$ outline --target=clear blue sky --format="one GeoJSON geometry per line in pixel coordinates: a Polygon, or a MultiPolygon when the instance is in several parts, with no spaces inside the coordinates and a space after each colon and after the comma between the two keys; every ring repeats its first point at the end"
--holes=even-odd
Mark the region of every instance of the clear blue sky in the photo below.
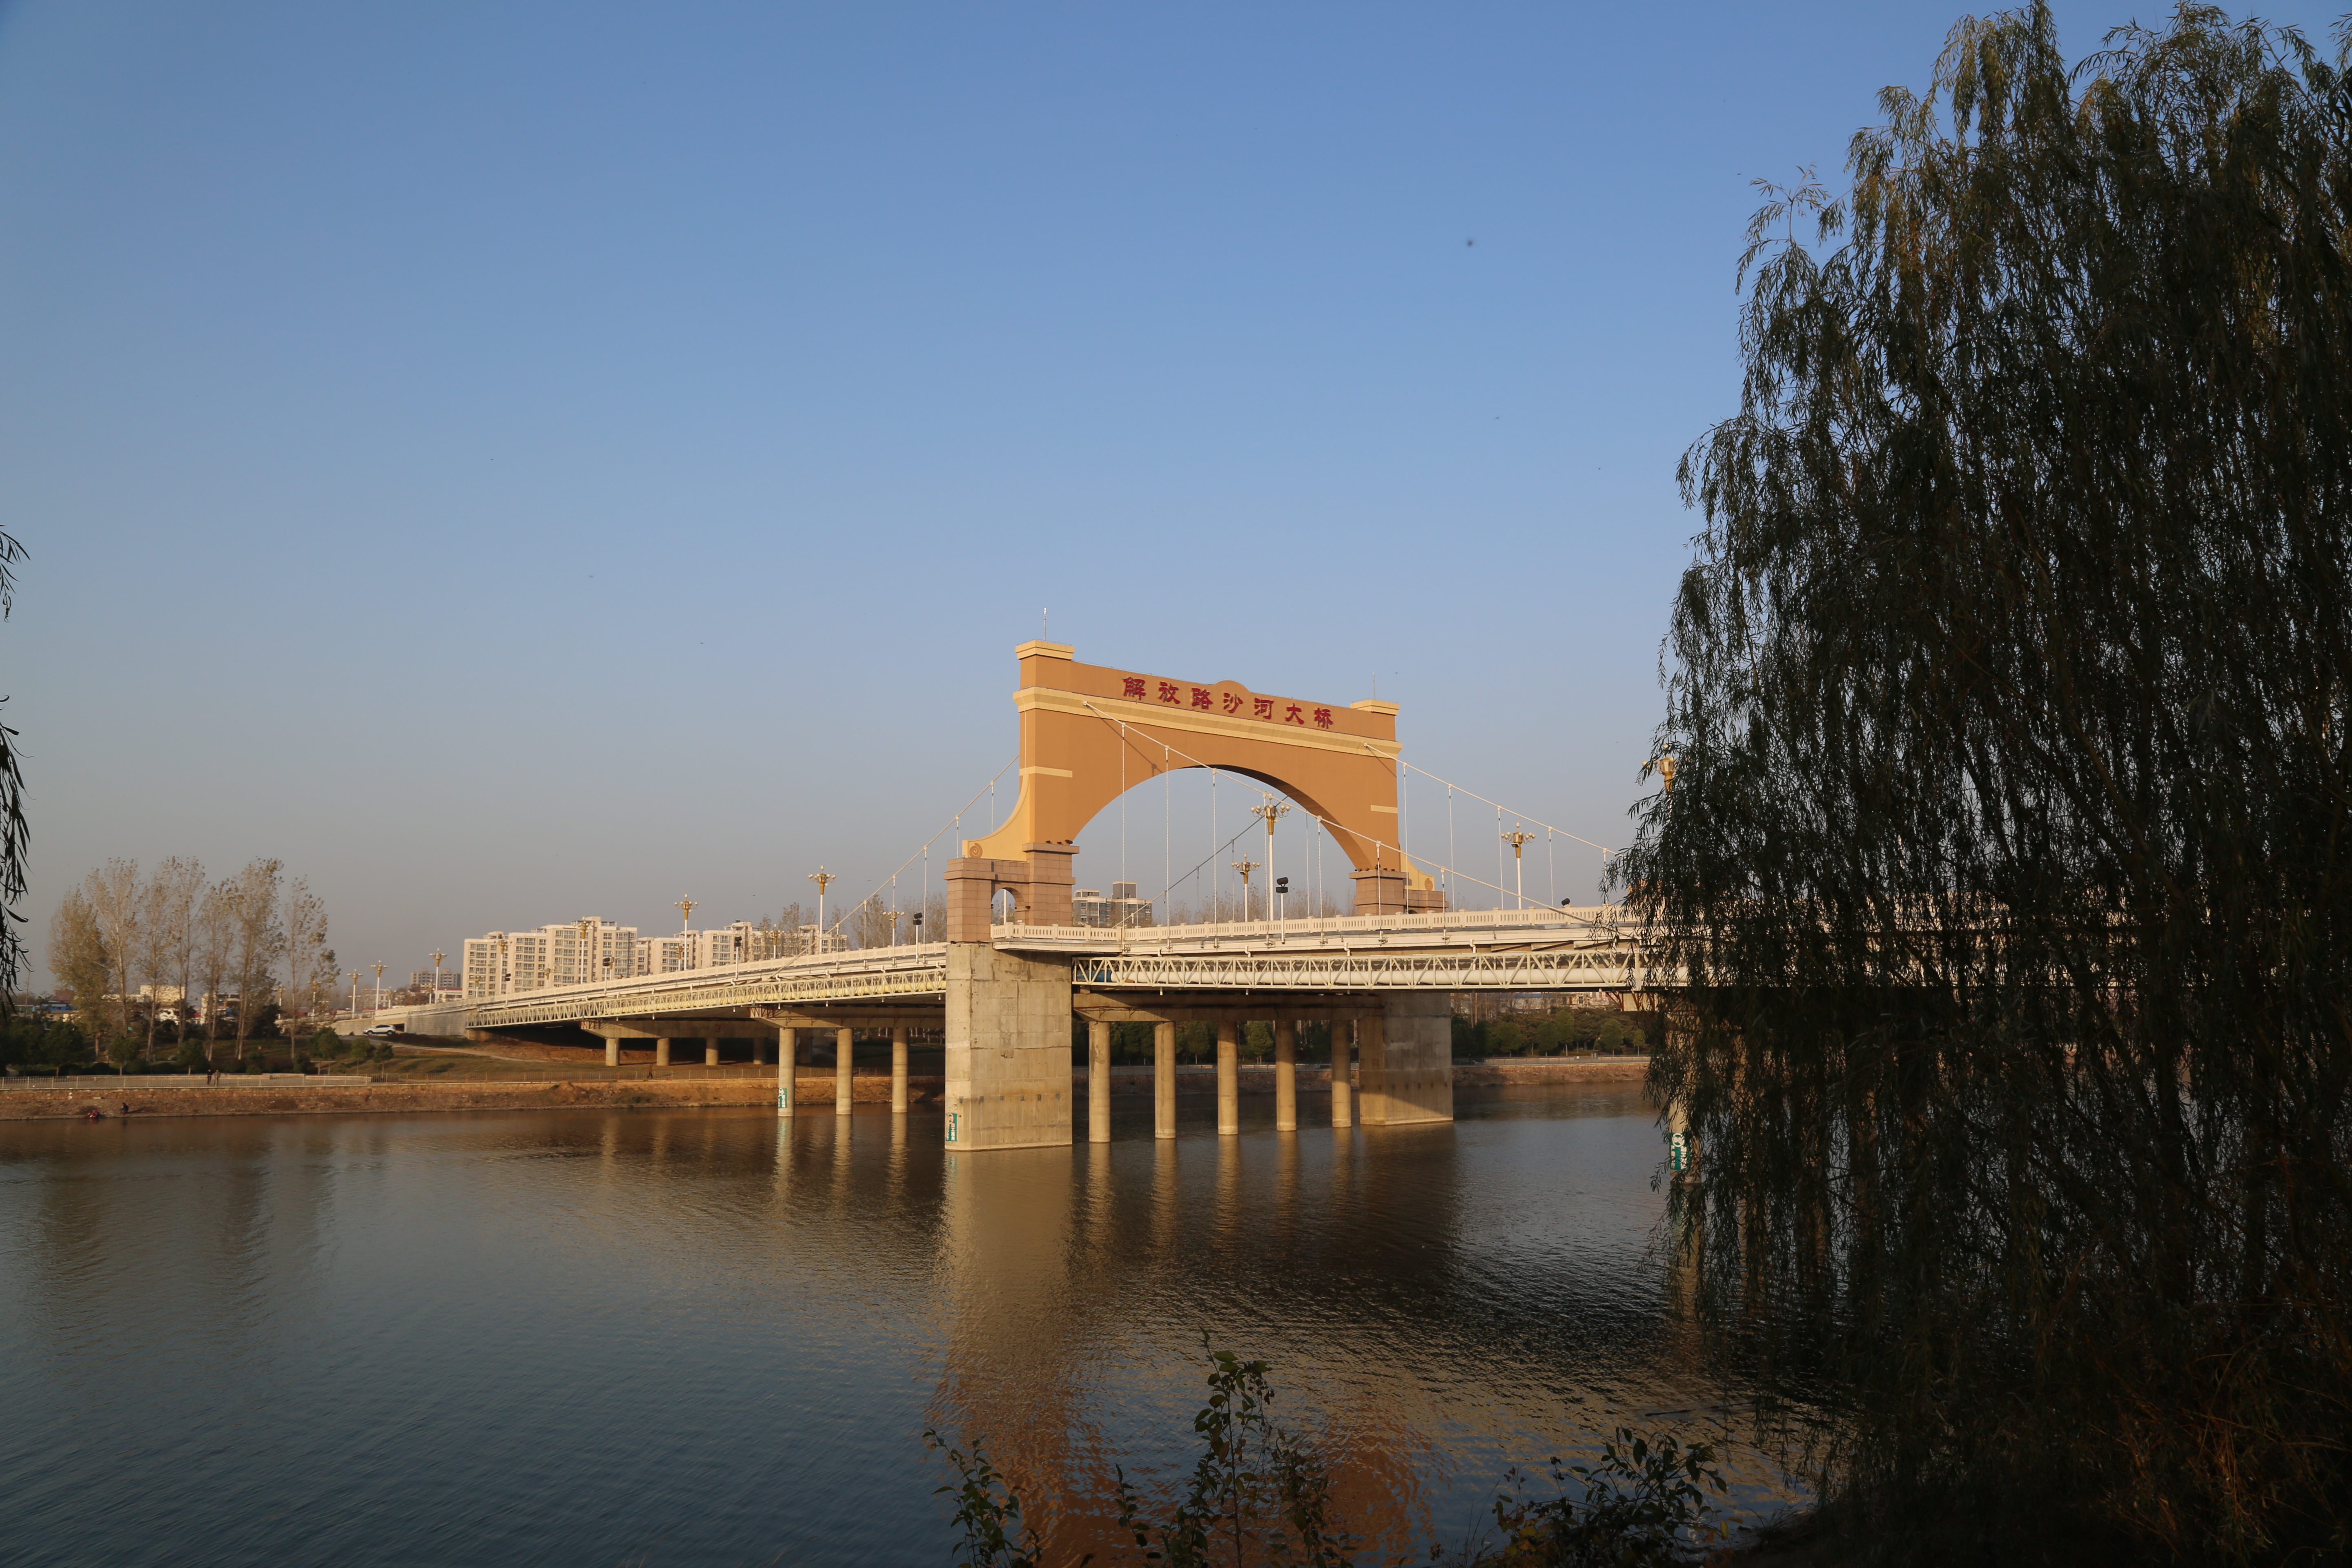
{"type": "MultiPolygon", "coordinates": [[[[30,553],[0,668],[31,792],[34,950],[61,890],[105,856],[280,857],[327,896],[341,956],[406,971],[471,933],[593,913],[662,929],[684,892],[714,921],[775,911],[821,861],[863,893],[1013,753],[1013,645],[1051,626],[1083,658],[1333,700],[1395,699],[1409,759],[1592,840],[1621,843],[1654,721],[1666,605],[1694,529],[1671,479],[1679,451],[1736,403],[1734,267],[1755,177],[1836,166],[1883,83],[1923,84],[1957,5],[700,5],[27,0],[0,11],[0,501],[30,553]]],[[[2071,52],[2137,13],[2116,1],[2060,8],[2071,52]]],[[[2326,7],[2270,12],[2324,35],[2326,7]]],[[[1098,827],[1080,878],[1109,879],[1098,827]]]]}

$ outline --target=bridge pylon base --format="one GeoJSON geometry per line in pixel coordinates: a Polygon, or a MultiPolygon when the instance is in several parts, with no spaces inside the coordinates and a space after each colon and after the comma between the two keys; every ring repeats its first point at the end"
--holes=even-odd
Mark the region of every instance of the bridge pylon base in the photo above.
{"type": "Polygon", "coordinates": [[[945,1142],[953,1151],[1067,1145],[1073,1142],[1072,989],[1070,960],[1057,956],[1034,957],[1002,952],[985,942],[950,942],[946,983],[945,1142]]]}

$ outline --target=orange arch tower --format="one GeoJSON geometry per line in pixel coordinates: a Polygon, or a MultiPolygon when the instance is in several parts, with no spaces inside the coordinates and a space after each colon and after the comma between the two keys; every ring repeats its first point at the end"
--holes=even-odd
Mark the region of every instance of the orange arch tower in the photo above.
{"type": "Polygon", "coordinates": [[[999,889],[1014,892],[1017,920],[1029,924],[1067,924],[1071,920],[1071,861],[1087,824],[1127,790],[1178,768],[1210,767],[1239,773],[1279,790],[1316,815],[1353,867],[1356,911],[1369,913],[1443,907],[1433,879],[1408,860],[1400,846],[1398,705],[1376,700],[1337,705],[1261,693],[1233,680],[1199,683],[1076,661],[1071,646],[1034,640],[1018,646],[1019,795],[1009,818],[991,836],[967,840],[949,869],[949,941],[986,940],[991,900],[999,889]]]}

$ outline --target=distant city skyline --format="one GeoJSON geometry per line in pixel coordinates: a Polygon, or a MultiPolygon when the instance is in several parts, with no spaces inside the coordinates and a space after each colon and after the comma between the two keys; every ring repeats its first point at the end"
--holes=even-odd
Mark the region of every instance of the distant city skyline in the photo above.
{"type": "MultiPolygon", "coordinates": [[[[1045,628],[1086,658],[1337,703],[1395,700],[1405,758],[1503,805],[1503,816],[1416,779],[1405,846],[1496,881],[1498,833],[1544,823],[1548,900],[1593,895],[1602,846],[1622,844],[1658,715],[1660,637],[1697,520],[1675,491],[1678,455],[1738,403],[1735,267],[1759,179],[1836,171],[1885,84],[1923,85],[1959,6],[1029,6],[463,8],[23,0],[0,13],[0,440],[23,563],[0,689],[23,743],[31,827],[30,987],[58,899],[107,857],[197,856],[217,874],[272,856],[325,899],[340,964],[404,973],[500,922],[593,909],[647,931],[682,894],[723,923],[814,902],[807,874],[830,867],[837,899],[937,884],[959,812],[1010,807],[1014,645],[1045,628]]],[[[1082,841],[1078,882],[1168,897],[1239,817],[1244,786],[1182,780],[1100,816],[1082,841]]],[[[2069,1],[2057,15],[2078,57],[2134,10],[2069,1]]],[[[2304,4],[2264,13],[2323,37],[2331,11],[2304,4]]],[[[1328,879],[1306,837],[1281,850],[1328,879]]]]}

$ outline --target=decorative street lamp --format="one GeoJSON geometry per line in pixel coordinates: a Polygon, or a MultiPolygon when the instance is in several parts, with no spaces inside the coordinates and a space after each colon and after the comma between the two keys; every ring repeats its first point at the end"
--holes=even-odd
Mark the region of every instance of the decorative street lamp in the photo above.
{"type": "Polygon", "coordinates": [[[815,883],[818,889],[816,950],[821,953],[824,949],[824,893],[831,881],[839,879],[837,874],[831,874],[821,865],[819,872],[809,874],[807,879],[815,883]]]}
{"type": "Polygon", "coordinates": [[[1502,841],[1510,844],[1514,855],[1515,894],[1521,908],[1525,907],[1522,854],[1524,845],[1532,840],[1535,836],[1523,830],[1523,825],[1515,823],[1513,831],[1500,836],[1502,841]]]}
{"type": "MultiPolygon", "coordinates": [[[[1268,854],[1265,867],[1271,879],[1274,867],[1275,832],[1277,819],[1290,810],[1290,806],[1269,795],[1260,805],[1250,808],[1250,814],[1262,818],[1265,827],[1268,854]]],[[[1246,878],[1244,878],[1245,888],[1244,907],[1245,919],[1247,914],[1246,878]]]]}
{"type": "Polygon", "coordinates": [[[1244,889],[1244,919],[1247,920],[1250,910],[1250,899],[1249,887],[1251,875],[1256,869],[1261,868],[1259,863],[1245,858],[1230,864],[1240,875],[1244,889]]]}

